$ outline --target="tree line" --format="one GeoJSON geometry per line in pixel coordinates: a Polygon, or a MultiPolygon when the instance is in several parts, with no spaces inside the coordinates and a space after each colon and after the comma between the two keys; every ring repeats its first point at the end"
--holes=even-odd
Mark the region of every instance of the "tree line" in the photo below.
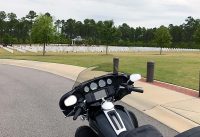
{"type": "Polygon", "coordinates": [[[49,43],[70,44],[72,39],[80,35],[84,40],[84,44],[89,45],[109,45],[132,46],[138,46],[161,47],[184,48],[200,48],[200,20],[192,17],[187,17],[184,23],[180,25],[175,25],[171,24],[167,27],[163,26],[151,28],[140,27],[132,27],[125,23],[116,27],[113,20],[97,21],[93,19],[86,19],[83,21],[78,21],[74,19],[62,20],[54,20],[51,14],[47,12],[48,13],[37,15],[36,11],[31,11],[24,17],[18,19],[16,13],[7,13],[4,11],[0,11],[0,43],[7,44],[21,44],[42,43],[47,44],[49,43]]]}

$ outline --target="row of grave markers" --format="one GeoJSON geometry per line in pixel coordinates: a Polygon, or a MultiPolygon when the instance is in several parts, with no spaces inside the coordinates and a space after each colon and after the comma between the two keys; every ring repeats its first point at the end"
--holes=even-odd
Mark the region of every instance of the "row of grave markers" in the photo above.
{"type": "MultiPolygon", "coordinates": [[[[49,52],[106,52],[106,46],[103,45],[99,46],[63,46],[53,45],[50,45],[46,46],[46,51],[49,52]]],[[[108,52],[153,52],[160,51],[160,48],[154,47],[124,47],[112,46],[108,46],[108,52]]],[[[35,46],[23,45],[12,45],[14,46],[2,47],[6,50],[11,53],[12,53],[16,50],[19,52],[25,53],[28,52],[35,52],[33,53],[42,52],[43,50],[43,46],[38,46],[40,45],[35,46]]],[[[167,52],[191,52],[200,51],[200,49],[190,49],[172,48],[162,48],[162,51],[167,52]]]]}

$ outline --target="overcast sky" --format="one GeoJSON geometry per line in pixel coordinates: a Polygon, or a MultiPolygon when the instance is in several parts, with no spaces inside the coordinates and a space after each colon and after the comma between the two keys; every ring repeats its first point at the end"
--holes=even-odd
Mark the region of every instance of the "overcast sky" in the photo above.
{"type": "Polygon", "coordinates": [[[151,27],[157,27],[161,25],[177,24],[178,25],[182,24],[187,17],[191,16],[195,18],[200,18],[200,0],[0,0],[0,11],[13,12],[17,14],[18,18],[25,16],[30,10],[34,10],[38,13],[43,13],[48,12],[53,15],[55,19],[66,19],[71,18],[82,21],[86,18],[92,18],[96,20],[96,21],[101,20],[110,20],[112,19],[115,23],[115,25],[119,25],[125,22],[126,23],[133,27],[142,26],[150,28],[151,27]]]}

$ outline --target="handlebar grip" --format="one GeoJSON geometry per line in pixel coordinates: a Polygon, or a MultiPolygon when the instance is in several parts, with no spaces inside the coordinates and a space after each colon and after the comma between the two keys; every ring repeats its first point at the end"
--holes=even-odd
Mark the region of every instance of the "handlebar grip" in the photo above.
{"type": "Polygon", "coordinates": [[[76,120],[81,113],[82,112],[82,108],[80,106],[75,113],[73,119],[74,120],[76,120]]]}
{"type": "Polygon", "coordinates": [[[129,86],[126,88],[130,91],[134,91],[139,93],[143,93],[144,92],[143,89],[135,87],[129,86]]]}
{"type": "Polygon", "coordinates": [[[135,88],[132,90],[139,93],[143,93],[145,91],[143,89],[139,88],[135,88]]]}

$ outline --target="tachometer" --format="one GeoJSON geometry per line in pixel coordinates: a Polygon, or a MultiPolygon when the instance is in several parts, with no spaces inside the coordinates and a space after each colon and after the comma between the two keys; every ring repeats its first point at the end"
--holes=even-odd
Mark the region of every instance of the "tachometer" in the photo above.
{"type": "Polygon", "coordinates": [[[89,92],[89,87],[87,86],[85,86],[84,89],[85,92],[89,92]]]}
{"type": "Polygon", "coordinates": [[[96,83],[92,82],[90,85],[91,90],[96,90],[98,86],[96,83]]]}
{"type": "Polygon", "coordinates": [[[105,87],[106,83],[104,80],[99,80],[98,85],[99,83],[99,87],[105,87]]]}
{"type": "Polygon", "coordinates": [[[111,79],[107,79],[107,84],[110,84],[108,85],[112,84],[112,80],[111,79]]]}

